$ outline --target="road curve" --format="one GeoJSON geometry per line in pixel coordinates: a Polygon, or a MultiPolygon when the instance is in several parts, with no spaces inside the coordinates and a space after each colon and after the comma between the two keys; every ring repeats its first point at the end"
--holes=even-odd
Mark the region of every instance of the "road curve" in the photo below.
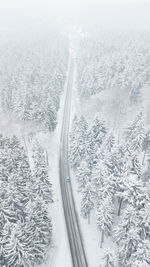
{"type": "Polygon", "coordinates": [[[71,103],[72,89],[73,85],[74,63],[72,58],[70,61],[68,75],[66,94],[64,109],[63,119],[62,124],[62,128],[60,146],[59,170],[60,172],[60,182],[62,199],[65,219],[68,236],[73,267],[88,267],[88,266],[84,249],[82,241],[82,238],[80,230],[77,216],[75,206],[72,190],[71,182],[66,181],[66,177],[70,177],[70,170],[68,160],[68,143],[69,129],[70,121],[71,103]]]}

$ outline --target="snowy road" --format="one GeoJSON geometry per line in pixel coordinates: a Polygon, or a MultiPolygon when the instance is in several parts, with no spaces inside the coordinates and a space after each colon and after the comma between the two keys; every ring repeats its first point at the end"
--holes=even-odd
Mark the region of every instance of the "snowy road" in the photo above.
{"type": "Polygon", "coordinates": [[[60,181],[62,197],[64,212],[69,243],[72,260],[73,267],[88,267],[87,263],[83,245],[82,241],[82,237],[80,231],[78,220],[75,208],[74,200],[72,191],[71,182],[67,181],[67,177],[70,177],[70,172],[68,160],[68,139],[70,119],[71,104],[72,88],[73,84],[74,64],[73,60],[71,60],[69,70],[68,76],[66,96],[64,108],[64,111],[61,136],[60,153],[60,160],[59,164],[60,170],[60,181]]]}

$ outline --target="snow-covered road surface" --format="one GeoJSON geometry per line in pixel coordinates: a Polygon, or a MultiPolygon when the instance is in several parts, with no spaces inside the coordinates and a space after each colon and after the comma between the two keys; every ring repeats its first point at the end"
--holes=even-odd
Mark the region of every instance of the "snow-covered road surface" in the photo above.
{"type": "Polygon", "coordinates": [[[71,182],[69,181],[68,181],[67,177],[70,177],[70,171],[68,161],[68,141],[69,129],[70,119],[71,101],[73,82],[74,67],[74,63],[71,59],[69,71],[67,86],[65,103],[64,108],[64,114],[63,118],[61,138],[60,151],[60,160],[59,164],[60,170],[60,181],[62,197],[64,212],[69,243],[72,260],[73,267],[88,267],[87,262],[83,245],[82,238],[80,230],[77,216],[75,208],[74,200],[72,190],[71,182]]]}

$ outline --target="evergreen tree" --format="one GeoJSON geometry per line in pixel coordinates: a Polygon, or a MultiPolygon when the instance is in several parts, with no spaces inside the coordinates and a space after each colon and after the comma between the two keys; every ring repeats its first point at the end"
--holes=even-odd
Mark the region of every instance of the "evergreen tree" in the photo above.
{"type": "Polygon", "coordinates": [[[124,212],[123,216],[120,223],[116,228],[114,232],[114,238],[119,248],[119,255],[120,261],[122,266],[127,266],[128,263],[132,254],[135,253],[136,250],[140,241],[140,238],[139,233],[137,228],[138,222],[138,217],[134,208],[130,205],[129,205],[124,212]]]}
{"type": "Polygon", "coordinates": [[[52,238],[52,227],[51,220],[48,215],[48,210],[45,206],[41,201],[39,197],[37,197],[36,202],[30,203],[29,204],[26,209],[26,211],[29,207],[29,211],[28,222],[32,222],[35,228],[36,241],[39,243],[39,246],[49,246],[51,242],[52,238]]]}
{"type": "Polygon", "coordinates": [[[1,197],[0,210],[0,218],[2,226],[4,226],[7,222],[14,223],[17,221],[16,214],[17,213],[13,210],[11,210],[11,207],[9,205],[9,200],[4,199],[7,201],[5,203],[4,201],[1,197]]]}
{"type": "Polygon", "coordinates": [[[78,183],[78,187],[80,192],[84,191],[85,188],[87,183],[91,181],[91,170],[89,168],[88,164],[84,161],[82,161],[80,165],[77,169],[76,175],[78,183]]]}
{"type": "Polygon", "coordinates": [[[51,202],[53,202],[52,185],[49,180],[48,170],[47,167],[44,151],[41,146],[37,143],[36,145],[35,143],[33,150],[34,168],[34,188],[35,194],[37,194],[43,198],[43,199],[46,203],[51,202]]]}
{"type": "Polygon", "coordinates": [[[147,188],[146,189],[142,181],[135,178],[137,177],[133,176],[131,180],[131,176],[130,179],[130,181],[128,185],[127,200],[128,203],[132,205],[135,209],[139,211],[140,210],[144,208],[150,201],[150,196],[149,187],[147,188]]]}
{"type": "Polygon", "coordinates": [[[74,140],[75,139],[76,139],[79,129],[79,117],[78,119],[77,115],[75,115],[72,121],[70,137],[70,145],[74,140]]]}
{"type": "Polygon", "coordinates": [[[110,235],[112,229],[114,214],[114,205],[110,196],[107,196],[106,198],[99,200],[99,202],[97,206],[97,224],[98,228],[101,232],[101,244],[100,246],[101,248],[104,241],[104,235],[110,235]]]}
{"type": "Polygon", "coordinates": [[[149,240],[142,240],[138,245],[137,249],[136,249],[135,253],[133,253],[127,265],[128,267],[132,267],[133,266],[138,267],[143,266],[141,267],[146,267],[150,266],[150,244],[149,240]]]}
{"type": "Polygon", "coordinates": [[[105,161],[99,160],[98,160],[94,166],[92,170],[92,181],[95,186],[96,190],[97,189],[101,188],[104,184],[104,179],[105,181],[106,177],[108,177],[108,173],[107,168],[104,162],[105,161]]]}
{"type": "Polygon", "coordinates": [[[142,165],[144,165],[145,157],[146,157],[146,153],[149,151],[150,147],[150,132],[149,132],[147,133],[146,133],[143,143],[143,147],[142,148],[144,152],[142,163],[142,165]]]}
{"type": "Polygon", "coordinates": [[[88,223],[90,223],[90,214],[94,207],[94,203],[93,200],[94,196],[94,192],[90,182],[86,182],[86,184],[84,190],[82,192],[81,208],[81,213],[84,218],[88,218],[88,223]]]}
{"type": "Polygon", "coordinates": [[[85,160],[90,156],[89,147],[87,136],[87,133],[88,125],[84,117],[82,115],[79,120],[75,115],[72,126],[72,132],[70,136],[70,160],[72,167],[76,168],[79,167],[81,160],[85,160]],[[78,128],[75,128],[76,127],[78,128]]]}
{"type": "Polygon", "coordinates": [[[5,252],[4,248],[5,244],[6,244],[11,232],[12,224],[9,222],[8,222],[4,224],[1,223],[0,226],[0,265],[3,266],[7,266],[7,258],[5,258],[5,252]]]}
{"type": "Polygon", "coordinates": [[[104,253],[103,260],[103,264],[100,266],[105,267],[116,267],[117,263],[116,264],[116,259],[115,255],[113,251],[109,249],[106,249],[104,253]]]}
{"type": "Polygon", "coordinates": [[[88,124],[84,116],[82,115],[79,120],[78,125],[78,131],[81,139],[83,139],[87,136],[86,135],[88,128],[88,124]]]}
{"type": "Polygon", "coordinates": [[[149,240],[150,234],[150,215],[149,202],[147,202],[145,206],[139,211],[138,212],[139,220],[138,227],[141,238],[144,239],[148,238],[149,240]]]}
{"type": "Polygon", "coordinates": [[[81,160],[85,159],[84,158],[84,154],[85,148],[83,141],[82,143],[82,140],[78,139],[73,139],[75,140],[71,143],[70,148],[70,154],[69,156],[71,165],[75,170],[78,166],[79,167],[81,160]]]}
{"type": "Polygon", "coordinates": [[[91,141],[91,143],[93,147],[93,150],[95,147],[95,150],[100,147],[103,142],[105,136],[107,132],[107,130],[104,122],[100,120],[98,116],[96,116],[90,128],[90,133],[89,133],[91,141]]]}
{"type": "Polygon", "coordinates": [[[48,99],[47,98],[46,103],[47,104],[43,103],[44,107],[43,106],[44,112],[44,120],[43,125],[44,123],[44,128],[50,131],[51,132],[55,130],[57,123],[57,114],[56,107],[55,107],[53,102],[52,99],[48,99]]]}
{"type": "Polygon", "coordinates": [[[145,129],[143,119],[143,115],[141,112],[136,118],[134,122],[129,126],[127,128],[125,132],[125,138],[127,142],[128,146],[128,148],[134,151],[140,152],[142,149],[143,144],[145,137],[145,129]]]}
{"type": "Polygon", "coordinates": [[[131,173],[135,174],[136,175],[140,178],[141,176],[141,165],[137,156],[138,155],[135,155],[131,156],[132,165],[131,168],[131,173]]]}
{"type": "Polygon", "coordinates": [[[115,145],[115,139],[113,135],[112,134],[108,135],[108,138],[107,136],[105,143],[104,141],[106,149],[108,149],[109,152],[113,152],[112,151],[115,145]]]}
{"type": "Polygon", "coordinates": [[[114,198],[116,193],[116,186],[117,180],[116,182],[116,177],[115,177],[112,175],[107,175],[109,176],[105,176],[105,177],[102,187],[97,188],[97,202],[99,203],[100,200],[106,198],[107,198],[108,195],[114,202],[114,198]]]}
{"type": "Polygon", "coordinates": [[[108,154],[108,156],[105,161],[106,163],[107,168],[109,173],[114,175],[114,176],[118,177],[123,173],[124,173],[126,166],[126,152],[124,148],[125,147],[117,147],[112,153],[108,154]]]}
{"type": "Polygon", "coordinates": [[[28,252],[29,254],[29,249],[26,243],[25,242],[21,229],[19,229],[13,228],[7,241],[4,246],[4,257],[6,262],[6,266],[10,266],[11,267],[15,266],[18,267],[23,266],[21,267],[27,266],[31,267],[30,260],[28,252]]]}

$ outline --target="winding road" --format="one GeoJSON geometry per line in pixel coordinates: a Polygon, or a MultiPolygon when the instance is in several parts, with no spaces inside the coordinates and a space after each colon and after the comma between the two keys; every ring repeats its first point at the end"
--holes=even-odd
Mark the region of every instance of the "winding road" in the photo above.
{"type": "Polygon", "coordinates": [[[60,146],[59,171],[60,169],[60,182],[62,198],[64,213],[67,231],[70,248],[72,263],[73,267],[88,267],[88,266],[84,249],[80,230],[76,211],[75,206],[73,195],[71,183],[71,181],[67,181],[67,177],[71,178],[70,177],[70,170],[68,160],[68,144],[69,128],[70,122],[71,104],[72,90],[73,84],[74,66],[74,62],[72,58],[70,61],[68,75],[66,94],[64,109],[63,119],[62,124],[62,128],[60,146]]]}

